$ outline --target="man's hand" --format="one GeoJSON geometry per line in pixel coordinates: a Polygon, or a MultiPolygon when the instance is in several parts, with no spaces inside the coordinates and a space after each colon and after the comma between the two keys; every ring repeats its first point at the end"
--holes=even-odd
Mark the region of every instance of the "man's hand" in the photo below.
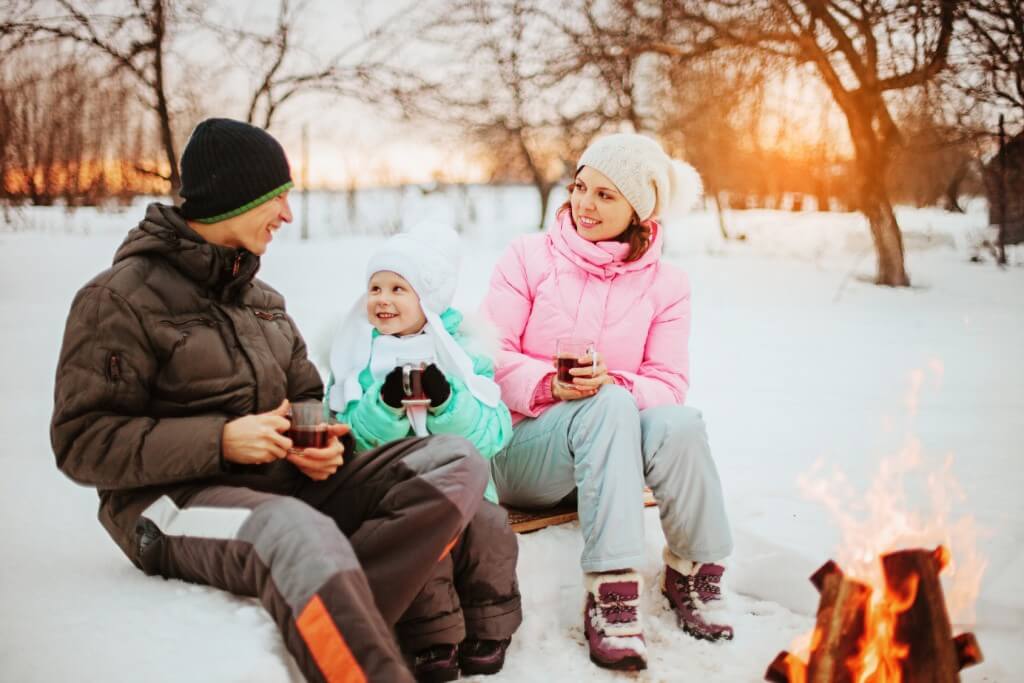
{"type": "Polygon", "coordinates": [[[245,465],[266,464],[285,457],[292,444],[291,440],[282,434],[291,425],[287,417],[289,410],[289,403],[286,399],[277,409],[264,413],[244,416],[226,423],[223,428],[221,450],[225,461],[245,465]]]}
{"type": "Polygon", "coordinates": [[[349,425],[345,424],[326,425],[330,435],[328,444],[325,448],[319,449],[311,448],[292,450],[287,454],[287,459],[297,467],[304,474],[315,481],[322,481],[335,474],[338,468],[343,464],[345,448],[340,439],[351,431],[349,425]]]}

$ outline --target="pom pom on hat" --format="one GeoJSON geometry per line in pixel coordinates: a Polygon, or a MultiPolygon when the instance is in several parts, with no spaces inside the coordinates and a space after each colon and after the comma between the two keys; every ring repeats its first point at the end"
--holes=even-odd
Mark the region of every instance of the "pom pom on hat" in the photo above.
{"type": "Polygon", "coordinates": [[[642,222],[656,216],[664,219],[671,214],[683,213],[691,209],[702,190],[700,176],[691,165],[670,158],[656,140],[640,134],[622,133],[602,137],[592,142],[580,157],[578,168],[588,166],[608,177],[632,206],[642,222]]]}

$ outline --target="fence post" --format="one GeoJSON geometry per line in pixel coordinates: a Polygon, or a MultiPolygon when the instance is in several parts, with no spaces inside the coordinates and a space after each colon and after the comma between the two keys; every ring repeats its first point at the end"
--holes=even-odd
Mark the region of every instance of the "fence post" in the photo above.
{"type": "Polygon", "coordinates": [[[1006,147],[1004,123],[1004,115],[1000,114],[999,119],[999,137],[997,195],[999,222],[997,242],[998,252],[998,263],[1002,266],[1007,263],[1005,247],[1006,233],[1006,202],[1005,185],[1006,163],[1006,147]]]}
{"type": "Polygon", "coordinates": [[[304,123],[302,127],[302,160],[301,180],[302,186],[302,219],[300,231],[300,238],[305,241],[309,239],[309,184],[308,180],[309,156],[308,123],[304,123]]]}

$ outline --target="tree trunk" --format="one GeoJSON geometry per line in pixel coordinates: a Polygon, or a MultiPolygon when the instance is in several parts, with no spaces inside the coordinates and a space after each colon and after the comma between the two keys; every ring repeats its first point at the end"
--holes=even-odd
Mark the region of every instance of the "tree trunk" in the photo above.
{"type": "Polygon", "coordinates": [[[709,193],[714,198],[716,207],[717,220],[720,231],[723,238],[728,241],[730,237],[726,227],[723,209],[723,204],[721,198],[721,192],[717,190],[714,190],[709,193]]]}
{"type": "Polygon", "coordinates": [[[886,179],[891,149],[899,140],[893,135],[887,137],[873,125],[878,115],[878,108],[884,106],[881,99],[866,96],[846,112],[856,156],[856,168],[859,176],[858,191],[859,209],[868,219],[877,258],[877,269],[876,284],[902,287],[910,284],[904,265],[904,255],[901,232],[895,217],[886,186],[886,179]]]}
{"type": "Polygon", "coordinates": [[[178,203],[180,199],[181,180],[178,165],[177,155],[174,144],[171,122],[171,117],[165,90],[163,56],[165,41],[166,22],[165,9],[163,0],[155,0],[153,4],[154,15],[151,19],[155,46],[154,51],[154,92],[156,99],[156,107],[159,120],[162,145],[169,164],[170,193],[174,202],[178,203]]]}
{"type": "Polygon", "coordinates": [[[545,229],[545,223],[550,197],[550,193],[554,186],[554,183],[546,183],[539,179],[535,178],[535,186],[540,195],[540,206],[541,210],[538,227],[539,232],[545,229]]]}
{"type": "Polygon", "coordinates": [[[960,164],[947,185],[945,189],[945,209],[950,212],[960,213],[964,213],[964,209],[959,205],[960,188],[967,175],[969,166],[969,162],[965,161],[960,164]]]}
{"type": "Polygon", "coordinates": [[[864,177],[861,194],[861,210],[868,219],[877,256],[877,271],[876,284],[891,286],[909,286],[910,282],[904,266],[904,253],[901,232],[895,217],[891,203],[885,190],[882,172],[864,177]]]}

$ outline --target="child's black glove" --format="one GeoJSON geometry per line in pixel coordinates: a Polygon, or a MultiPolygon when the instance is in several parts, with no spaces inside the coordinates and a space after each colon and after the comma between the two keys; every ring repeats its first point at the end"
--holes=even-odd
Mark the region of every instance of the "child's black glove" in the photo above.
{"type": "Polygon", "coordinates": [[[430,400],[431,407],[437,407],[444,403],[449,397],[451,393],[451,388],[444,374],[439,370],[435,364],[431,363],[425,369],[423,373],[422,382],[424,391],[430,400]]]}
{"type": "Polygon", "coordinates": [[[380,391],[381,400],[387,405],[397,409],[402,407],[402,400],[405,398],[403,386],[403,371],[401,367],[395,367],[386,377],[380,391]]]}

